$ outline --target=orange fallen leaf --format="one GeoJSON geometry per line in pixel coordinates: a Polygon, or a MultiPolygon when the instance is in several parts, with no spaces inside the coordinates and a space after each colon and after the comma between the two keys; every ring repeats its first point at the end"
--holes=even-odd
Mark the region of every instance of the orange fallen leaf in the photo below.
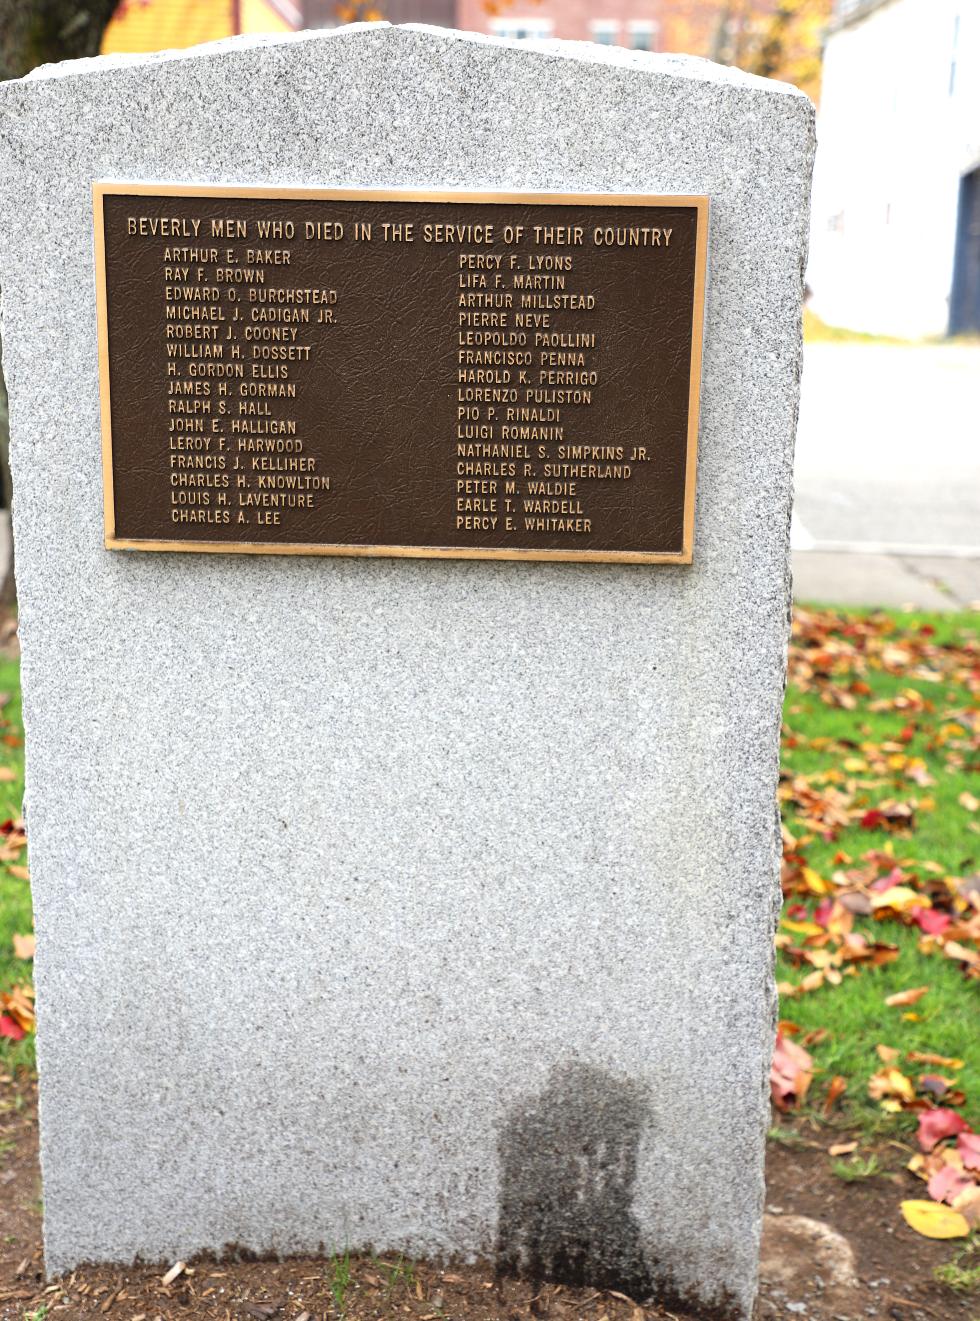
{"type": "Polygon", "coordinates": [[[893,1064],[898,1058],[900,1054],[899,1050],[882,1044],[876,1045],[876,1052],[884,1064],[893,1064]]]}
{"type": "Polygon", "coordinates": [[[30,960],[34,958],[35,952],[35,936],[32,934],[23,935],[14,933],[13,938],[13,945],[14,957],[21,960],[30,960]]]}
{"type": "Polygon", "coordinates": [[[19,879],[26,880],[30,880],[30,873],[28,867],[12,864],[7,867],[9,874],[19,879]]]}
{"type": "Polygon", "coordinates": [[[927,1052],[910,1051],[906,1056],[907,1060],[914,1063],[928,1064],[949,1069],[954,1072],[958,1071],[964,1067],[964,1060],[953,1057],[947,1057],[927,1052]]]}
{"type": "Polygon", "coordinates": [[[824,1106],[824,1113],[828,1115],[837,1101],[847,1089],[847,1081],[842,1075],[835,1075],[831,1080],[828,1088],[824,1106]]]}
{"type": "Polygon", "coordinates": [[[885,999],[885,1005],[891,1007],[911,1005],[916,1004],[929,990],[928,985],[893,994],[885,999]]]}
{"type": "Polygon", "coordinates": [[[5,766],[0,766],[0,781],[5,782],[11,782],[15,781],[17,777],[15,772],[12,768],[5,766]]]}
{"type": "Polygon", "coordinates": [[[970,1234],[970,1226],[966,1218],[959,1212],[936,1202],[920,1200],[906,1200],[901,1203],[902,1214],[908,1226],[921,1235],[933,1239],[944,1239],[966,1237],[970,1234]]]}

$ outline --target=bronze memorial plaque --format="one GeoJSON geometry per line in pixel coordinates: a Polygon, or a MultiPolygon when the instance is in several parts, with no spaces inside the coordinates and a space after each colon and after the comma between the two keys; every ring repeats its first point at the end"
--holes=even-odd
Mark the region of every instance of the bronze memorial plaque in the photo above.
{"type": "Polygon", "coordinates": [[[356,191],[98,183],[94,187],[107,547],[123,549],[682,563],[691,561],[708,203],[704,197],[673,196],[356,191]]]}

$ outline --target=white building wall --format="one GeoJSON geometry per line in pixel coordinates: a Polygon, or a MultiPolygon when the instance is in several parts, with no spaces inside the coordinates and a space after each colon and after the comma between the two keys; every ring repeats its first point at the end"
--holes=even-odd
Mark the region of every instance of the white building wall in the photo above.
{"type": "Polygon", "coordinates": [[[947,333],[960,177],[980,160],[980,0],[892,0],[830,35],[826,51],[818,136],[809,278],[815,312],[830,324],[857,330],[913,338],[947,333]]]}

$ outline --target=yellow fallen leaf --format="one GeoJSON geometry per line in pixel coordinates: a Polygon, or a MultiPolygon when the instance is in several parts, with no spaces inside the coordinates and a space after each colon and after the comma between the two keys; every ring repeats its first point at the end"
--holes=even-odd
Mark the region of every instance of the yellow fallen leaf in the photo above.
{"type": "Polygon", "coordinates": [[[871,896],[872,910],[887,908],[900,912],[914,906],[931,907],[929,899],[906,886],[894,886],[885,891],[871,896]]]}
{"type": "Polygon", "coordinates": [[[944,1239],[966,1237],[971,1233],[969,1223],[962,1214],[946,1206],[935,1202],[922,1200],[906,1200],[901,1203],[902,1214],[907,1224],[916,1232],[923,1236],[934,1239],[944,1239]]]}
{"type": "Polygon", "coordinates": [[[13,945],[14,957],[21,960],[29,960],[34,958],[35,952],[35,938],[33,934],[24,935],[15,933],[13,936],[13,945]]]}
{"type": "Polygon", "coordinates": [[[912,1101],[915,1096],[914,1087],[910,1079],[903,1074],[900,1069],[893,1067],[888,1067],[875,1074],[869,1079],[868,1092],[872,1099],[881,1100],[885,1097],[897,1097],[907,1101],[912,1101]]]}
{"type": "Polygon", "coordinates": [[[908,1012],[901,1016],[903,1021],[912,1022],[920,1022],[922,1016],[914,1012],[908,1012]]]}
{"type": "Polygon", "coordinates": [[[780,924],[781,928],[794,933],[808,936],[813,935],[822,935],[823,929],[819,924],[808,921],[795,921],[784,918],[780,924]]]}
{"type": "Polygon", "coordinates": [[[829,893],[830,885],[811,868],[805,866],[802,870],[802,876],[807,887],[812,893],[821,894],[829,893]]]}
{"type": "Polygon", "coordinates": [[[891,1007],[911,1005],[916,1004],[929,990],[928,985],[893,994],[885,999],[885,1005],[891,1007]]]}

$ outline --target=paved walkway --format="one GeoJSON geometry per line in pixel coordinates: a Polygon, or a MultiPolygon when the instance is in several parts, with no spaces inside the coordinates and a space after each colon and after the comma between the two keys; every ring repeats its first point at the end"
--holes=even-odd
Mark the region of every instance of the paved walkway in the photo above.
{"type": "Polygon", "coordinates": [[[922,345],[810,344],[806,349],[796,463],[796,500],[793,530],[796,599],[847,604],[906,606],[923,609],[964,609],[980,601],[980,346],[922,345]]]}

